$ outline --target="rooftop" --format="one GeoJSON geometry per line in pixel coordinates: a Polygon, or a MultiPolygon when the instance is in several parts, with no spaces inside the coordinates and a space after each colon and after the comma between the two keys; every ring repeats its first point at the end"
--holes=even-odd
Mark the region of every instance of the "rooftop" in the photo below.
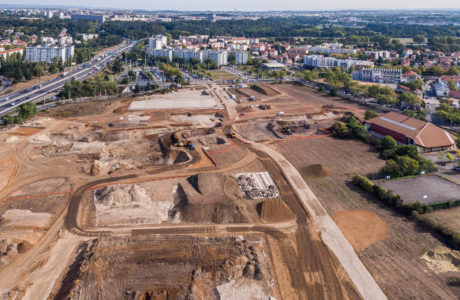
{"type": "Polygon", "coordinates": [[[444,130],[428,122],[412,118],[405,115],[393,112],[390,112],[372,119],[368,120],[367,123],[379,126],[400,134],[415,141],[416,145],[426,148],[433,148],[452,145],[455,141],[455,137],[448,133],[444,130]]]}

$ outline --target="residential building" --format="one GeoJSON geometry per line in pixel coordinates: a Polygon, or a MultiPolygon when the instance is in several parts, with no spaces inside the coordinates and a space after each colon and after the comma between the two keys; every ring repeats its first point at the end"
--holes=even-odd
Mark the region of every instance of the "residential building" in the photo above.
{"type": "Polygon", "coordinates": [[[356,49],[352,49],[342,48],[342,44],[338,43],[324,43],[319,46],[313,46],[315,47],[308,46],[308,52],[311,53],[316,53],[339,54],[343,54],[347,53],[350,54],[354,54],[358,52],[358,50],[356,49]]]}
{"type": "Polygon", "coordinates": [[[167,57],[169,61],[172,61],[173,55],[173,50],[170,48],[166,48],[168,49],[154,49],[152,55],[153,55],[155,59],[159,57],[167,57]]]}
{"type": "Polygon", "coordinates": [[[365,54],[371,56],[372,59],[378,60],[379,58],[386,59],[390,59],[391,55],[391,53],[392,52],[383,50],[381,51],[365,51],[365,54]]]}
{"type": "Polygon", "coordinates": [[[149,53],[150,55],[153,54],[153,51],[159,49],[161,49],[167,46],[168,43],[167,36],[163,35],[156,35],[149,39],[149,53]]]}
{"type": "Polygon", "coordinates": [[[364,68],[361,70],[352,72],[352,78],[355,80],[383,83],[388,83],[397,84],[401,82],[402,76],[402,70],[394,68],[364,68]]]}
{"type": "Polygon", "coordinates": [[[71,59],[74,55],[74,45],[67,45],[65,46],[42,46],[30,47],[26,48],[26,52],[25,59],[31,62],[40,62],[51,63],[54,58],[64,61],[71,59]]]}
{"type": "Polygon", "coordinates": [[[460,76],[455,76],[443,75],[435,82],[434,87],[435,92],[437,97],[446,97],[450,95],[451,93],[448,83],[452,82],[457,85],[457,90],[460,90],[460,76]]]}
{"type": "Polygon", "coordinates": [[[5,61],[11,55],[15,53],[20,53],[22,56],[23,52],[23,48],[17,48],[8,50],[4,50],[4,47],[2,51],[0,51],[0,56],[2,56],[5,61]]]}
{"type": "Polygon", "coordinates": [[[321,55],[307,55],[303,57],[305,66],[311,68],[329,68],[336,67],[345,68],[347,71],[351,66],[358,67],[356,66],[365,67],[371,67],[375,64],[370,61],[365,61],[353,59],[337,59],[333,57],[325,57],[321,55]]]}
{"type": "Polygon", "coordinates": [[[235,55],[235,63],[238,64],[242,64],[244,65],[248,63],[248,61],[249,55],[247,51],[233,51],[235,52],[231,52],[235,55]]]}
{"type": "Polygon", "coordinates": [[[405,115],[393,112],[390,112],[383,115],[367,120],[365,124],[371,134],[377,137],[382,138],[386,136],[392,136],[399,144],[416,145],[418,150],[421,152],[426,152],[450,150],[455,146],[455,137],[444,130],[428,122],[412,118],[405,115]]]}
{"type": "Polygon", "coordinates": [[[83,34],[81,35],[83,40],[86,41],[93,39],[98,38],[98,34],[83,34]]]}
{"type": "Polygon", "coordinates": [[[219,67],[223,65],[227,65],[228,61],[228,55],[227,51],[215,50],[205,50],[203,56],[204,60],[209,59],[215,62],[219,67]]]}
{"type": "Polygon", "coordinates": [[[86,20],[100,23],[104,23],[106,19],[106,16],[104,15],[77,14],[71,14],[71,20],[86,20]]]}
{"type": "Polygon", "coordinates": [[[416,72],[412,71],[408,71],[402,75],[402,81],[405,82],[411,82],[416,80],[419,79],[419,75],[416,72]]]}

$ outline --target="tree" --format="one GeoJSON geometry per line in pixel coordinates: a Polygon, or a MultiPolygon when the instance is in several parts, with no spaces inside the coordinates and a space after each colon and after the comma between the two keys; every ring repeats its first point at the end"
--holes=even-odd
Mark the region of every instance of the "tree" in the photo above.
{"type": "Polygon", "coordinates": [[[367,120],[377,117],[377,113],[371,110],[366,110],[365,113],[365,120],[367,120]]]}
{"type": "Polygon", "coordinates": [[[416,35],[413,37],[413,41],[416,43],[421,44],[419,43],[424,43],[426,39],[424,35],[416,35]]]}
{"type": "Polygon", "coordinates": [[[457,91],[458,90],[456,82],[452,81],[448,81],[447,83],[449,90],[453,91],[457,91]]]}
{"type": "Polygon", "coordinates": [[[413,105],[421,102],[420,98],[416,95],[409,92],[403,92],[398,97],[398,99],[402,104],[403,102],[408,105],[413,105]]]}
{"type": "Polygon", "coordinates": [[[123,70],[124,69],[122,61],[120,59],[116,59],[113,64],[111,68],[112,72],[114,72],[116,74],[121,73],[123,70]]]}
{"type": "Polygon", "coordinates": [[[393,137],[389,136],[385,136],[381,141],[381,145],[383,150],[389,150],[393,149],[397,146],[397,142],[396,141],[393,137]]]}
{"type": "Polygon", "coordinates": [[[451,66],[447,73],[449,75],[459,75],[460,73],[460,72],[456,66],[451,66]]]}

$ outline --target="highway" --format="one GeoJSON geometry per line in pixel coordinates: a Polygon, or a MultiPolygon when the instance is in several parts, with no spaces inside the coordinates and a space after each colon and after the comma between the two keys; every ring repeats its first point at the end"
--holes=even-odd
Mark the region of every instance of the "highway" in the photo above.
{"type": "Polygon", "coordinates": [[[106,67],[110,62],[123,53],[131,49],[136,43],[126,43],[118,48],[107,50],[91,60],[75,68],[71,71],[63,74],[59,77],[53,79],[20,91],[3,96],[0,100],[0,117],[16,110],[16,108],[22,104],[29,102],[34,102],[51,97],[57,94],[59,90],[63,88],[66,83],[74,79],[82,81],[96,74],[106,67]],[[112,56],[108,54],[112,52],[112,56]]]}

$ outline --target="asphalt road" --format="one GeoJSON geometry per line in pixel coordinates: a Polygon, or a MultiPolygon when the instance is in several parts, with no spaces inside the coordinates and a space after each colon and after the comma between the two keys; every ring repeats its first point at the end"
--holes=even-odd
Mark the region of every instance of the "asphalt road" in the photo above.
{"type": "Polygon", "coordinates": [[[21,104],[29,102],[34,102],[56,95],[59,90],[63,88],[65,84],[73,79],[73,78],[77,80],[82,81],[94,75],[104,68],[117,57],[133,47],[134,43],[129,43],[115,49],[107,50],[97,57],[90,61],[61,76],[38,85],[10,94],[3,96],[0,100],[0,116],[5,115],[15,110],[21,104]],[[108,55],[108,53],[112,53],[112,55],[108,55]]]}

